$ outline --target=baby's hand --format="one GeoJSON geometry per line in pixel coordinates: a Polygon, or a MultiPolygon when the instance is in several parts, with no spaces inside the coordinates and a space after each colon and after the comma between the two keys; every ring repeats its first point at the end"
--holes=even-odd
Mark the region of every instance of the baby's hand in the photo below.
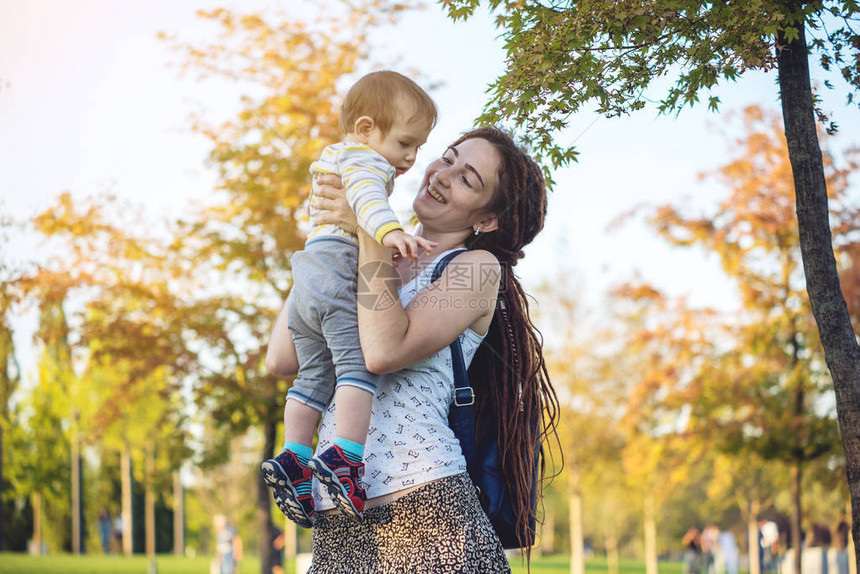
{"type": "Polygon", "coordinates": [[[424,238],[411,235],[401,230],[392,230],[384,235],[381,243],[385,246],[397,250],[401,256],[409,258],[413,260],[418,260],[420,250],[429,251],[438,245],[434,242],[429,241],[424,238]]]}

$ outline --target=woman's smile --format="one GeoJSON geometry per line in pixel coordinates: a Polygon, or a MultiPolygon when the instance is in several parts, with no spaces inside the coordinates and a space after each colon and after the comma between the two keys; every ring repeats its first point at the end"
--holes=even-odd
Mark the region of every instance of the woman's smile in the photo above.
{"type": "Polygon", "coordinates": [[[429,196],[434,200],[442,204],[446,204],[447,200],[437,191],[434,188],[432,184],[428,184],[426,191],[429,196]]]}

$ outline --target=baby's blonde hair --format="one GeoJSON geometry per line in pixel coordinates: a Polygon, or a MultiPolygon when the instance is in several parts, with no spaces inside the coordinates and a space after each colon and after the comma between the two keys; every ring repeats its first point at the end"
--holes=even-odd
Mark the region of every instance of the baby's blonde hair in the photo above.
{"type": "Polygon", "coordinates": [[[417,121],[425,123],[429,132],[435,125],[437,117],[437,110],[435,104],[428,94],[412,80],[403,75],[393,71],[379,71],[367,74],[360,79],[350,88],[342,105],[339,120],[340,129],[346,134],[352,133],[357,119],[362,116],[370,116],[383,135],[387,135],[399,114],[409,109],[409,104],[412,104],[413,115],[406,120],[408,124],[417,121]]]}

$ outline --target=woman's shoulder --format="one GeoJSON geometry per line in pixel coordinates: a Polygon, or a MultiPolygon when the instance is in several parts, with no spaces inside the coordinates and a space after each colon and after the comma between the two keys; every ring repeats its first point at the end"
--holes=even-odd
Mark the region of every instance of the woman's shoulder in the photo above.
{"type": "Polygon", "coordinates": [[[467,249],[457,254],[452,260],[452,262],[459,262],[482,263],[490,265],[501,266],[495,255],[488,251],[483,249],[474,249],[476,250],[467,249]]]}

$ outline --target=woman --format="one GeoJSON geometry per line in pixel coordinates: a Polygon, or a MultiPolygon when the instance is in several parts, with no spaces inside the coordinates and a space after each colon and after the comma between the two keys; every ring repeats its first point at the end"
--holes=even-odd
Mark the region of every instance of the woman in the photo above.
{"type": "MultiPolygon", "coordinates": [[[[546,191],[540,168],[505,134],[496,128],[479,128],[466,133],[428,166],[413,207],[421,225],[418,233],[438,246],[419,261],[392,260],[390,251],[359,232],[359,329],[362,349],[369,370],[389,375],[376,394],[367,448],[364,482],[368,497],[364,518],[356,522],[338,514],[316,513],[312,572],[510,572],[501,545],[481,508],[456,439],[447,424],[447,411],[453,396],[453,378],[448,345],[459,336],[476,396],[476,421],[487,408],[497,412],[499,443],[505,445],[503,460],[509,487],[519,502],[519,519],[528,522],[532,463],[539,432],[555,434],[557,403],[542,357],[538,335],[529,318],[526,296],[512,271],[524,248],[542,228],[546,210],[546,191]],[[438,258],[463,246],[469,250],[457,255],[435,283],[429,282],[438,258]],[[540,430],[527,423],[535,411],[545,414],[540,430]]],[[[295,366],[283,311],[273,334],[266,366],[277,375],[291,374],[295,366]]],[[[325,189],[319,207],[330,210],[316,223],[333,223],[353,229],[356,221],[335,187],[325,189]]],[[[319,450],[332,440],[335,404],[329,406],[319,427],[319,450]]],[[[316,499],[324,510],[327,496],[316,499]]]]}

